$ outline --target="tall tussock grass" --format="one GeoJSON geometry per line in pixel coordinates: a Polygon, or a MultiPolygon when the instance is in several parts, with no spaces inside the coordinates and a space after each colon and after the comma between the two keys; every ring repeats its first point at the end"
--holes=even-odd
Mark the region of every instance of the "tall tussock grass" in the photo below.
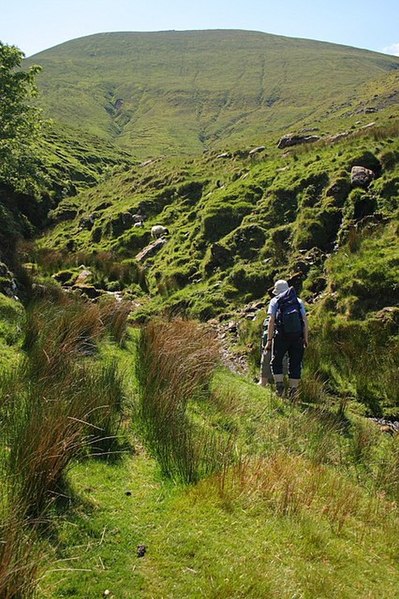
{"type": "MultiPolygon", "coordinates": [[[[10,482],[12,496],[18,497],[27,517],[39,517],[62,490],[64,475],[71,462],[85,450],[105,453],[111,449],[120,423],[121,405],[121,384],[114,363],[98,369],[88,365],[65,364],[63,371],[57,379],[53,370],[46,379],[42,369],[39,380],[27,380],[25,388],[18,387],[10,392],[2,409],[4,428],[3,442],[7,448],[7,476],[10,482]]],[[[31,366],[23,364],[15,376],[21,377],[30,370],[31,366]]]]}
{"type": "Polygon", "coordinates": [[[44,561],[44,554],[40,546],[37,542],[37,533],[21,516],[21,512],[17,506],[13,506],[10,510],[7,518],[2,517],[0,525],[0,599],[28,599],[35,596],[36,582],[42,570],[44,561]]]}
{"type": "Polygon", "coordinates": [[[28,310],[25,333],[24,357],[14,370],[3,374],[0,380],[0,471],[2,487],[2,509],[0,527],[0,597],[28,597],[29,589],[34,587],[36,555],[35,534],[45,522],[56,499],[65,492],[65,475],[73,460],[82,455],[109,455],[114,449],[122,414],[122,383],[116,363],[96,360],[96,343],[105,330],[99,307],[70,300],[60,304],[45,301],[36,303],[28,310]],[[21,592],[16,587],[17,578],[21,579],[21,592]]]}
{"type": "Polygon", "coordinates": [[[380,323],[376,323],[380,330],[379,335],[356,323],[338,327],[326,319],[318,324],[313,340],[306,353],[305,375],[316,377],[330,386],[331,391],[338,390],[342,396],[353,397],[365,405],[370,415],[381,416],[383,412],[383,408],[397,413],[399,398],[398,392],[399,368],[399,349],[397,340],[393,338],[388,338],[380,323]]]}
{"type": "Polygon", "coordinates": [[[206,393],[210,378],[219,363],[219,349],[213,333],[207,328],[197,323],[180,319],[169,321],[153,321],[143,328],[138,343],[137,352],[136,373],[139,384],[139,397],[138,414],[145,440],[151,452],[159,461],[163,474],[175,480],[190,483],[220,468],[228,458],[230,447],[230,441],[203,428],[190,417],[190,401],[206,393]]]}

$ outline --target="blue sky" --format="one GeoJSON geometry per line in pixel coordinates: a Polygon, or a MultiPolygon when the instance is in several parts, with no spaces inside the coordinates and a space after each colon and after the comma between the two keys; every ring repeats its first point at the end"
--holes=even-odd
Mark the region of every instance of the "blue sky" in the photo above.
{"type": "Polygon", "coordinates": [[[230,28],[255,30],[282,35],[327,41],[399,55],[399,0],[307,0],[273,0],[201,0],[197,1],[181,0],[0,0],[0,41],[18,46],[28,56],[42,50],[71,39],[104,31],[145,31],[230,28]]]}

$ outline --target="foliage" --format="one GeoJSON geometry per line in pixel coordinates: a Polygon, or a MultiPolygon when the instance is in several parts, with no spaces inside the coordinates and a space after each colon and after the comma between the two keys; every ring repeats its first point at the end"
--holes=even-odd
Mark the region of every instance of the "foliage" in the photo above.
{"type": "Polygon", "coordinates": [[[35,188],[38,173],[37,164],[34,153],[34,145],[40,133],[41,121],[40,112],[32,103],[32,99],[36,93],[35,79],[40,70],[39,66],[33,65],[27,70],[22,70],[21,65],[24,54],[14,46],[9,46],[0,42],[0,95],[1,99],[0,110],[0,182],[5,183],[18,190],[31,190],[35,188]]]}

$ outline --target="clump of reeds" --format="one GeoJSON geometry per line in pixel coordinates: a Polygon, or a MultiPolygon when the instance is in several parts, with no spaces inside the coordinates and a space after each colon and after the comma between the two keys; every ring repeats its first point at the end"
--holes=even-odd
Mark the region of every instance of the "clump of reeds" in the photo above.
{"type": "Polygon", "coordinates": [[[189,417],[189,401],[205,392],[215,367],[219,364],[219,349],[213,333],[206,327],[192,321],[177,319],[170,321],[153,321],[143,328],[138,343],[136,374],[139,384],[139,405],[138,412],[145,440],[150,450],[160,463],[163,474],[177,480],[188,482],[195,482],[202,476],[219,468],[227,458],[229,441],[217,436],[213,432],[204,430],[189,417]]]}
{"type": "Polygon", "coordinates": [[[0,525],[0,597],[12,599],[29,597],[33,592],[37,575],[38,561],[37,531],[49,513],[49,508],[63,491],[65,473],[75,458],[85,453],[107,455],[113,451],[122,413],[122,382],[115,363],[103,363],[96,359],[96,343],[106,329],[99,307],[70,299],[57,304],[47,301],[37,302],[28,310],[25,328],[24,357],[12,372],[3,373],[0,379],[0,471],[2,487],[2,507],[0,525]]]}
{"type": "Polygon", "coordinates": [[[108,300],[99,304],[100,317],[102,323],[114,341],[115,341],[122,346],[126,338],[128,323],[128,319],[131,309],[131,303],[127,301],[123,301],[119,302],[114,300],[108,300]]]}
{"type": "Polygon", "coordinates": [[[43,567],[44,554],[37,540],[37,531],[21,517],[21,511],[18,505],[12,505],[6,518],[2,517],[0,525],[0,598],[5,599],[28,599],[34,596],[38,577],[43,567]]]}
{"type": "MultiPolygon", "coordinates": [[[[3,374],[0,381],[0,460],[4,510],[3,511],[0,568],[2,584],[7,585],[17,571],[21,577],[32,578],[25,569],[19,570],[16,563],[27,561],[19,557],[20,547],[28,552],[33,532],[24,529],[29,528],[33,531],[48,512],[49,507],[63,490],[65,473],[74,459],[84,453],[108,455],[114,448],[122,413],[122,382],[115,363],[104,363],[96,358],[96,343],[105,330],[98,306],[70,300],[57,305],[47,301],[36,303],[28,310],[24,343],[25,355],[13,371],[3,374]],[[21,535],[13,553],[10,538],[15,532],[14,522],[20,523],[21,535]]],[[[4,597],[25,596],[5,592],[4,597]]]]}

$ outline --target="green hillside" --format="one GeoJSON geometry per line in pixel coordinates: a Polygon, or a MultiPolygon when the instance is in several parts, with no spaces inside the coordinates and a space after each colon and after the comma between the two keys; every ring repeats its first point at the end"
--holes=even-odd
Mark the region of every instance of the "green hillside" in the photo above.
{"type": "MultiPolygon", "coordinates": [[[[313,330],[319,344],[314,354],[313,375],[322,376],[334,390],[346,393],[367,405],[370,413],[397,410],[398,400],[395,388],[384,377],[392,373],[390,352],[397,348],[397,337],[392,337],[397,319],[399,251],[397,245],[399,149],[396,124],[361,129],[334,143],[319,142],[283,153],[270,146],[255,159],[242,150],[222,159],[215,153],[193,159],[166,159],[153,163],[134,166],[73,198],[62,201],[52,215],[56,227],[40,242],[44,271],[71,286],[77,278],[79,264],[92,265],[91,285],[107,291],[119,291],[135,303],[134,320],[143,321],[166,309],[172,314],[181,313],[206,321],[213,318],[241,320],[240,310],[252,302],[263,301],[276,278],[292,279],[311,308],[313,330]],[[379,361],[377,377],[372,369],[364,373],[361,359],[356,370],[352,354],[361,356],[366,339],[379,361]],[[377,177],[366,189],[351,184],[351,170],[354,165],[372,169],[377,177]],[[151,241],[150,230],[154,224],[166,225],[170,232],[165,244],[146,256],[151,241]],[[334,343],[339,337],[344,344],[350,341],[345,364],[334,364],[342,358],[342,350],[334,343]],[[136,213],[145,216],[144,227],[133,226],[133,217],[136,213]],[[58,259],[47,266],[46,252],[58,251],[58,259]]],[[[262,311],[251,329],[241,322],[241,340],[256,365],[262,311]]]]}
{"type": "MultiPolygon", "coordinates": [[[[0,186],[0,597],[9,599],[125,597],[319,599],[396,597],[398,588],[399,416],[399,123],[399,58],[323,43],[238,31],[100,34],[62,44],[27,61],[43,64],[39,101],[53,119],[34,135],[12,136],[2,153],[8,157],[19,143],[36,169],[24,169],[24,151],[0,186]],[[278,397],[273,385],[258,386],[261,328],[275,279],[286,278],[306,303],[310,333],[298,396],[278,397]],[[299,144],[277,148],[278,139],[290,132],[299,144]],[[154,241],[152,225],[168,227],[164,236],[154,241]],[[16,185],[28,175],[31,185],[16,185]],[[318,136],[307,143],[299,136],[318,136]]],[[[21,97],[21,109],[30,107],[31,94],[21,97]]],[[[13,123],[3,110],[3,125],[13,123]]]]}
{"type": "MultiPolygon", "coordinates": [[[[327,126],[319,120],[343,118],[355,113],[367,82],[371,82],[374,89],[386,86],[386,74],[399,68],[399,58],[332,44],[245,31],[202,31],[143,33],[104,33],[73,40],[40,53],[27,60],[27,64],[38,63],[44,67],[39,79],[42,102],[48,115],[66,124],[77,126],[93,134],[116,140],[135,154],[143,157],[164,154],[197,153],[209,148],[224,149],[226,145],[263,144],[272,131],[283,133],[292,128],[316,128],[327,126]]],[[[375,99],[370,95],[359,110],[375,109],[375,99]]]]}

